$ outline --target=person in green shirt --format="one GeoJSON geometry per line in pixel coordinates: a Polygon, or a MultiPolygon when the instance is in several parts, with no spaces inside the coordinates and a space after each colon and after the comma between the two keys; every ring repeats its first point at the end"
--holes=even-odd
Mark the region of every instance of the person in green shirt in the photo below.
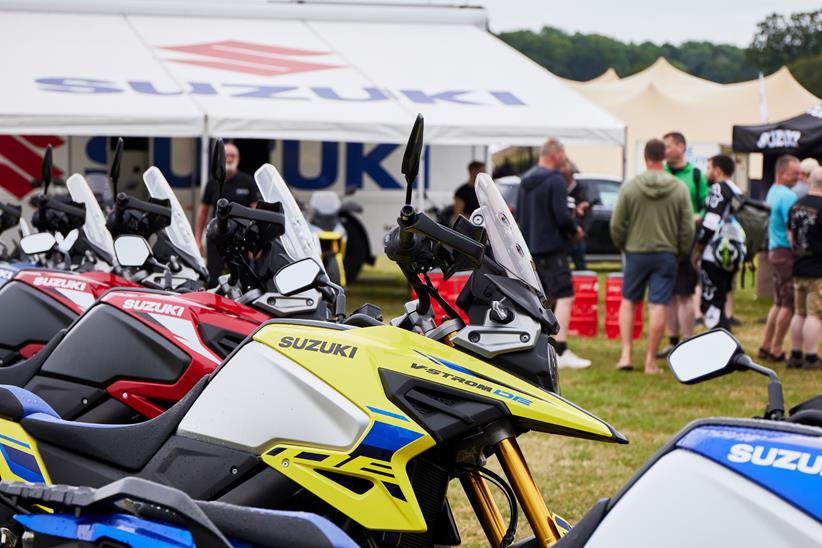
{"type": "MultiPolygon", "coordinates": [[[[673,296],[666,312],[666,322],[668,327],[670,346],[660,352],[660,357],[664,357],[683,338],[693,336],[696,309],[695,296],[698,283],[698,274],[687,258],[679,262],[673,296]]],[[[705,200],[710,192],[706,175],[688,162],[685,157],[687,143],[683,133],[672,131],[663,136],[665,147],[665,170],[681,181],[689,192],[694,218],[695,228],[700,225],[705,206],[705,200]]]]}

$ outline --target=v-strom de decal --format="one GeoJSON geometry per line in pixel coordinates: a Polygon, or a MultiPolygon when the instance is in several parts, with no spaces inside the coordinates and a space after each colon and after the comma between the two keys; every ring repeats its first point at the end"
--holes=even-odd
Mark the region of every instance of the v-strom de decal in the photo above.
{"type": "Polygon", "coordinates": [[[438,376],[456,383],[460,383],[492,394],[499,397],[510,400],[523,405],[530,406],[532,401],[502,389],[498,388],[467,378],[424,365],[416,363],[412,363],[411,368],[415,370],[422,370],[431,375],[438,376]]]}

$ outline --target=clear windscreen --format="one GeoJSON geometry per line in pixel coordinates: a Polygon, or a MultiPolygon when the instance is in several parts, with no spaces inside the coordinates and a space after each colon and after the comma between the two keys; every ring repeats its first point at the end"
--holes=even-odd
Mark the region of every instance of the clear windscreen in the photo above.
{"type": "Polygon", "coordinates": [[[66,182],[71,198],[75,202],[85,204],[85,219],[83,227],[83,231],[88,241],[100,250],[108,254],[107,261],[111,262],[115,256],[112,236],[106,227],[106,220],[101,208],[94,195],[83,176],[78,174],[73,174],[66,182]]]}
{"type": "Polygon", "coordinates": [[[286,183],[274,166],[270,164],[264,164],[256,172],[254,177],[263,200],[272,203],[281,202],[286,221],[285,232],[280,238],[287,253],[291,259],[295,261],[307,258],[314,258],[322,267],[322,262],[320,250],[318,243],[293,196],[289,190],[286,183]]]}
{"type": "Polygon", "coordinates": [[[196,244],[196,240],[187,217],[180,203],[163,174],[155,165],[144,172],[143,179],[151,197],[156,199],[169,200],[172,214],[171,222],[169,226],[163,229],[171,244],[197,261],[201,267],[205,268],[205,261],[196,244]]]}
{"type": "Polygon", "coordinates": [[[481,172],[476,179],[475,190],[494,258],[506,271],[509,277],[521,280],[530,286],[542,296],[545,294],[538,276],[535,265],[527,245],[509,208],[496,185],[489,175],[481,172]]]}

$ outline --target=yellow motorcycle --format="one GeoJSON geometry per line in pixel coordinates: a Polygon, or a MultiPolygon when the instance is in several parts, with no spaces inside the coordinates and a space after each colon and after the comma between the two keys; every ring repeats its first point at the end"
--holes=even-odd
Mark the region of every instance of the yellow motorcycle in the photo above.
{"type": "Polygon", "coordinates": [[[607,423],[560,396],[555,354],[549,338],[559,328],[553,314],[544,307],[544,295],[527,247],[491,178],[480,174],[476,186],[482,214],[446,228],[413,209],[410,188],[418,172],[424,122],[418,117],[402,164],[408,188],[397,226],[385,239],[387,255],[398,263],[420,298],[407,304],[403,315],[385,326],[371,306],[346,316],[345,294],[311,257],[284,266],[273,278],[278,291],[285,296],[312,291],[322,296],[328,319],[278,318],[265,323],[230,355],[218,370],[162,415],[144,423],[120,426],[65,422],[38,397],[17,387],[0,387],[0,478],[98,487],[131,474],[170,485],[195,498],[256,507],[314,512],[334,522],[361,545],[373,547],[457,546],[461,540],[447,500],[448,483],[455,478],[462,484],[491,546],[513,544],[520,505],[535,535],[526,545],[547,546],[566,534],[571,527],[547,507],[516,438],[529,431],[626,444],[628,440],[607,423]],[[474,272],[458,302],[472,320],[468,327],[438,295],[426,274],[437,267],[446,275],[469,268],[474,272]],[[501,488],[512,510],[506,521],[492,496],[491,484],[501,488]],[[431,299],[437,300],[451,318],[438,324],[431,313],[431,299]],[[487,459],[497,457],[505,477],[486,468],[487,459]]]}

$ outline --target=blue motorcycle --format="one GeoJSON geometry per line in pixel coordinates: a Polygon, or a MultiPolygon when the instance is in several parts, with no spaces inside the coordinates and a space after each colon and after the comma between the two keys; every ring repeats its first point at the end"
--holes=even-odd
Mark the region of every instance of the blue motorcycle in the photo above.
{"type": "Polygon", "coordinates": [[[28,548],[65,547],[100,547],[127,546],[135,548],[205,548],[298,547],[356,548],[356,544],[338,527],[324,518],[307,512],[293,512],[244,507],[226,503],[195,501],[181,491],[143,479],[131,477],[114,482],[98,489],[60,485],[45,486],[13,482],[0,482],[0,499],[5,510],[16,512],[14,519],[20,527],[0,529],[0,547],[9,548],[24,547],[28,548]],[[42,513],[43,506],[52,509],[55,513],[42,513]]]}
{"type": "Polygon", "coordinates": [[[632,546],[641,548],[660,547],[822,547],[822,395],[816,396],[785,413],[781,383],[774,371],[752,362],[731,334],[719,328],[696,336],[678,345],[669,356],[669,366],[680,383],[693,384],[736,371],[751,370],[769,377],[769,400],[763,417],[751,419],[711,418],[695,421],[684,428],[641,468],[637,474],[612,498],[600,500],[555,548],[632,546]]]}

